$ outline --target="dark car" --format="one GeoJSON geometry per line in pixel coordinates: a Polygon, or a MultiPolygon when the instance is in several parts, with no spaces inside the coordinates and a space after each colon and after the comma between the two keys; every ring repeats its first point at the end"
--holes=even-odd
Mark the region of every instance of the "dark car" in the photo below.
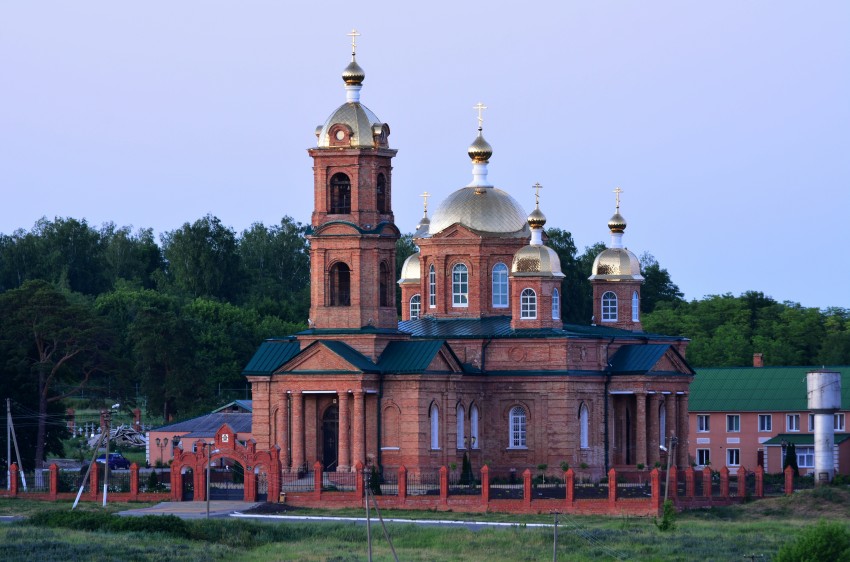
{"type": "MultiPolygon", "coordinates": [[[[130,463],[122,454],[118,453],[109,453],[109,466],[110,470],[130,469],[130,463]]],[[[105,454],[101,454],[97,457],[96,462],[101,464],[105,464],[105,454]]]]}

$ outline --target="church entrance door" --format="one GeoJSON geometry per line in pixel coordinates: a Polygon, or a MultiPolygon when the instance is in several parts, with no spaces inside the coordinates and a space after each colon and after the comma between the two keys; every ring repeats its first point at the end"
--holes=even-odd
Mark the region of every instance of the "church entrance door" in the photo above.
{"type": "Polygon", "coordinates": [[[335,471],[338,464],[338,444],[339,422],[339,414],[338,407],[334,405],[328,408],[324,413],[322,427],[322,438],[323,466],[325,471],[335,471]]]}

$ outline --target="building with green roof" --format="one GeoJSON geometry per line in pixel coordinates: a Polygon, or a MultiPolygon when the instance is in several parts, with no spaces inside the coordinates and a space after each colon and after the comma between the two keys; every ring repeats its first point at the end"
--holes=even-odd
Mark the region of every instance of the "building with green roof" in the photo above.
{"type": "Polygon", "coordinates": [[[717,469],[727,465],[734,473],[741,465],[750,470],[759,464],[768,472],[782,471],[783,447],[793,443],[796,449],[801,473],[808,473],[814,470],[814,430],[813,415],[808,409],[806,377],[808,372],[826,369],[841,373],[841,410],[834,415],[836,473],[850,474],[850,441],[846,423],[847,415],[850,410],[850,367],[752,367],[699,369],[690,388],[690,420],[689,454],[692,462],[699,466],[709,465],[717,469]]]}

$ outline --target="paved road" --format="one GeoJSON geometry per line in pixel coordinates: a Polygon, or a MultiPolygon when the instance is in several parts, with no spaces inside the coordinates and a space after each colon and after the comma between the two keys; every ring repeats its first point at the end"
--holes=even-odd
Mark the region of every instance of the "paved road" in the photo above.
{"type": "MultiPolygon", "coordinates": [[[[163,502],[151,507],[129,510],[117,513],[119,516],[165,515],[170,514],[186,519],[206,518],[207,502],[163,502]]],[[[227,517],[234,513],[246,511],[260,504],[259,503],[239,501],[222,501],[216,500],[209,502],[210,517],[227,517]]]]}

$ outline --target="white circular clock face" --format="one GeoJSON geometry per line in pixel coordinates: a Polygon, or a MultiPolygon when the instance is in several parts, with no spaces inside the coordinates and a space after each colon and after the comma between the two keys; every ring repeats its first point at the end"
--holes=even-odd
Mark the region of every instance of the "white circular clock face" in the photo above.
{"type": "Polygon", "coordinates": [[[345,135],[344,131],[340,130],[336,132],[336,139],[341,141],[342,140],[344,139],[345,135]]]}

